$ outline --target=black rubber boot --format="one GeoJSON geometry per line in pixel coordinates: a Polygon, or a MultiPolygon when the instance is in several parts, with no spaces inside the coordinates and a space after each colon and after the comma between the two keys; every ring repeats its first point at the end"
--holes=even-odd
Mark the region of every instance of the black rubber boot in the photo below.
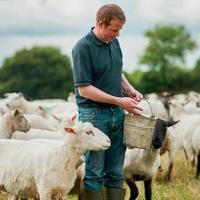
{"type": "Polygon", "coordinates": [[[97,191],[93,190],[84,190],[83,194],[84,198],[84,200],[103,200],[103,191],[101,190],[97,191]]]}
{"type": "Polygon", "coordinates": [[[125,198],[125,188],[111,188],[105,187],[105,197],[104,195],[105,200],[124,200],[125,198]]]}

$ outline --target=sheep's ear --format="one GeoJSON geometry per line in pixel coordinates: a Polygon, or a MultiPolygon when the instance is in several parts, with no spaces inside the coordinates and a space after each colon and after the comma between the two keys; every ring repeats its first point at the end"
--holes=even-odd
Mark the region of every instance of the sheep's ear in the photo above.
{"type": "Polygon", "coordinates": [[[7,98],[8,97],[10,93],[5,93],[4,96],[5,97],[7,98]]]}
{"type": "Polygon", "coordinates": [[[57,116],[53,114],[51,114],[53,118],[59,122],[59,123],[63,120],[57,116]]]}
{"type": "Polygon", "coordinates": [[[76,125],[75,124],[76,115],[75,113],[72,117],[72,118],[69,119],[68,122],[70,126],[76,125]]]}
{"type": "Polygon", "coordinates": [[[76,134],[75,130],[72,128],[68,127],[63,129],[68,133],[76,134]]]}
{"type": "Polygon", "coordinates": [[[17,109],[15,109],[13,115],[15,117],[21,112],[17,109]]]}
{"type": "Polygon", "coordinates": [[[168,128],[169,127],[174,125],[178,123],[180,121],[170,121],[168,122],[167,123],[168,128]]]}
{"type": "Polygon", "coordinates": [[[42,106],[40,105],[39,104],[38,109],[43,110],[44,110],[42,106]]]}
{"type": "Polygon", "coordinates": [[[23,97],[23,93],[19,92],[18,95],[19,93],[19,97],[23,97]]]}
{"type": "Polygon", "coordinates": [[[71,122],[72,120],[74,124],[76,122],[74,122],[77,116],[75,113],[74,116],[71,118],[71,122]]]}

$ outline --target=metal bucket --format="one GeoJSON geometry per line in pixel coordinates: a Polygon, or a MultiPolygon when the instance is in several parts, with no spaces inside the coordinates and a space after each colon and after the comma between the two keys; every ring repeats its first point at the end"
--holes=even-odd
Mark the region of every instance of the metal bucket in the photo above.
{"type": "Polygon", "coordinates": [[[125,115],[124,126],[124,136],[123,141],[129,148],[133,148],[150,149],[153,135],[157,120],[154,115],[150,103],[145,99],[143,100],[146,100],[150,107],[151,111],[151,115],[152,116],[148,117],[141,115],[127,114],[125,115]]]}

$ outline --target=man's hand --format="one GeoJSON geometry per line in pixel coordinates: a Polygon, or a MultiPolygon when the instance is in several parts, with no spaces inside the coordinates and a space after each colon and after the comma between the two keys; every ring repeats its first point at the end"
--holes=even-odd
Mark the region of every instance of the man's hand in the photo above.
{"type": "Polygon", "coordinates": [[[122,97],[121,99],[120,97],[119,106],[121,107],[130,113],[137,114],[141,114],[141,110],[142,112],[143,110],[142,108],[138,106],[138,100],[137,102],[134,98],[126,97],[122,97]]]}
{"type": "Polygon", "coordinates": [[[132,98],[138,102],[142,100],[143,99],[143,95],[135,89],[133,88],[134,87],[130,88],[128,92],[128,96],[132,98]]]}

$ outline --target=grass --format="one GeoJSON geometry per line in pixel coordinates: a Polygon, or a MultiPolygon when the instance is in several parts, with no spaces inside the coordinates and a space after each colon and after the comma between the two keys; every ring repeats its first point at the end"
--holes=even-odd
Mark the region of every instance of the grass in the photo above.
{"type": "MultiPolygon", "coordinates": [[[[195,178],[196,169],[191,167],[190,165],[185,162],[185,158],[182,152],[182,151],[179,150],[176,154],[175,162],[172,176],[172,180],[170,182],[166,182],[165,179],[167,168],[168,163],[167,162],[167,155],[162,156],[162,168],[164,168],[164,171],[162,173],[158,173],[155,177],[153,183],[153,190],[152,195],[153,193],[152,199],[155,200],[199,200],[200,198],[200,180],[195,178]]],[[[137,199],[138,200],[144,200],[144,191],[143,182],[138,182],[137,185],[139,189],[139,195],[137,199]]],[[[127,188],[127,191],[126,200],[128,200],[129,195],[129,191],[127,188]]]]}
{"type": "MultiPolygon", "coordinates": [[[[165,175],[167,168],[167,155],[162,156],[162,167],[164,170],[161,174],[157,174],[153,182],[153,195],[152,199],[155,200],[199,200],[200,198],[200,179],[197,180],[195,177],[196,169],[191,167],[191,166],[186,163],[185,160],[183,153],[179,150],[176,154],[175,162],[172,177],[172,181],[170,182],[166,182],[165,179],[165,175]]],[[[144,200],[144,193],[143,182],[137,182],[137,185],[139,189],[139,195],[137,199],[138,200],[144,200]]],[[[69,195],[67,200],[77,200],[77,196],[75,195],[69,195]]],[[[7,195],[5,194],[1,194],[0,196],[0,200],[7,200],[7,195]]],[[[129,196],[129,190],[127,187],[126,194],[126,200],[128,200],[129,196]]]]}

